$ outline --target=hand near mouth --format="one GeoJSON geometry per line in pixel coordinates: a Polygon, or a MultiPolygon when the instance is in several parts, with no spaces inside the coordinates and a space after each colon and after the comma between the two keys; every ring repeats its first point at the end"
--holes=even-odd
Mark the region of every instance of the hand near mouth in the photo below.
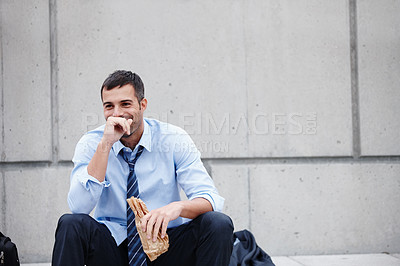
{"type": "Polygon", "coordinates": [[[122,117],[108,117],[105,127],[104,131],[103,140],[107,145],[111,145],[111,146],[116,142],[121,139],[122,136],[131,134],[130,130],[131,124],[132,126],[133,120],[131,119],[126,119],[122,117]]]}

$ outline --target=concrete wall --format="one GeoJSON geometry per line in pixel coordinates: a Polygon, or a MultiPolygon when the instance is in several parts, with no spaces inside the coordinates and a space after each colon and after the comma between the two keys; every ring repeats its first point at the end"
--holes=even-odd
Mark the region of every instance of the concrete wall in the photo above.
{"type": "Polygon", "coordinates": [[[144,79],[149,106],[147,115],[181,126],[189,132],[202,152],[205,164],[226,202],[225,210],[233,219],[237,230],[246,228],[252,231],[261,247],[272,255],[400,252],[400,144],[399,139],[400,87],[400,0],[375,1],[371,0],[231,1],[184,1],[180,0],[158,1],[60,1],[52,0],[20,1],[2,0],[0,4],[1,28],[0,122],[1,130],[0,230],[11,237],[17,244],[22,262],[50,261],[57,218],[68,209],[66,202],[72,154],[77,141],[84,132],[104,122],[99,95],[100,86],[107,75],[118,68],[136,71],[144,79]]]}

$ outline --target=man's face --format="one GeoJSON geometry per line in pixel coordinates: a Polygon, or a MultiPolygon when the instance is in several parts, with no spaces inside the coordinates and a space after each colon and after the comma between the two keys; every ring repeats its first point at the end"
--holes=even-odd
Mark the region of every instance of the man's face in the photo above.
{"type": "MultiPolygon", "coordinates": [[[[110,90],[103,90],[102,94],[103,98],[103,106],[104,116],[106,120],[110,117],[122,117],[126,119],[132,119],[133,121],[131,125],[131,135],[135,133],[142,124],[143,122],[143,113],[147,106],[147,100],[143,98],[140,104],[135,94],[134,86],[127,84],[119,88],[117,87],[110,90]]],[[[128,137],[126,134],[122,137],[128,137]]]]}

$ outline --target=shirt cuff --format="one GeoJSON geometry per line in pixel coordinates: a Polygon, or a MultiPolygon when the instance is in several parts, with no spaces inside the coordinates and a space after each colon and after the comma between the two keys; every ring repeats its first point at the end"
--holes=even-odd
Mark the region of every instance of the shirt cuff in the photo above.
{"type": "Polygon", "coordinates": [[[106,180],[102,182],[100,182],[95,178],[87,173],[86,169],[82,168],[79,173],[77,172],[73,173],[73,177],[71,179],[71,185],[70,190],[68,194],[68,203],[70,208],[73,213],[88,213],[93,210],[99,199],[102,193],[104,187],[107,187],[111,185],[109,181],[106,180]]]}
{"type": "Polygon", "coordinates": [[[203,198],[209,201],[212,206],[214,212],[215,211],[222,212],[224,204],[224,198],[217,194],[211,193],[213,194],[199,194],[192,196],[192,197],[188,199],[191,200],[195,198],[203,198]]]}
{"type": "Polygon", "coordinates": [[[111,185],[109,181],[105,179],[103,182],[101,182],[94,177],[88,174],[87,171],[87,167],[85,167],[84,171],[79,174],[77,174],[76,178],[79,183],[88,191],[96,187],[100,186],[101,188],[105,187],[109,187],[111,185]]]}

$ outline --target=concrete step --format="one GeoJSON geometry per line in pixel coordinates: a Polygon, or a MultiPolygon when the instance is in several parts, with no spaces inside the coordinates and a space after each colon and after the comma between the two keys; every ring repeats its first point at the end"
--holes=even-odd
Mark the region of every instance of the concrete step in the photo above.
{"type": "Polygon", "coordinates": [[[271,257],[276,266],[400,266],[400,254],[352,254],[350,255],[325,255],[303,256],[293,256],[271,257]]]}
{"type": "MultiPolygon", "coordinates": [[[[398,254],[361,254],[339,255],[325,255],[303,256],[283,256],[271,257],[276,266],[400,266],[400,253],[398,254]]],[[[23,266],[50,266],[50,263],[34,263],[32,264],[20,264],[23,266]]]]}

